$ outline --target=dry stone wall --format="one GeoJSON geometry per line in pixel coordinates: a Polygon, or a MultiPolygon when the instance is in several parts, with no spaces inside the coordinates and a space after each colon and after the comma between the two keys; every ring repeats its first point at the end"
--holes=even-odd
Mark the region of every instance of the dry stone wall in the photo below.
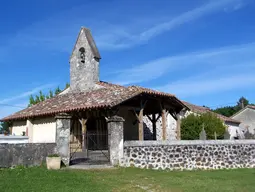
{"type": "Polygon", "coordinates": [[[255,168],[255,140],[219,140],[215,141],[211,141],[173,141],[169,142],[157,141],[126,141],[124,144],[124,155],[121,161],[121,165],[125,167],[132,167],[157,169],[168,170],[183,170],[206,169],[240,168],[255,168]]]}

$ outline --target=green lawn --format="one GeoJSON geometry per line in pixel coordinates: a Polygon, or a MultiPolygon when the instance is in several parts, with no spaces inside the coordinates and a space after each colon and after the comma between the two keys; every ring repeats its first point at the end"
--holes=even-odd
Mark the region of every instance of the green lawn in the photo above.
{"type": "Polygon", "coordinates": [[[106,170],[91,171],[79,170],[71,170],[49,171],[44,168],[30,168],[24,169],[18,168],[16,169],[4,169],[0,170],[0,191],[3,192],[33,192],[45,192],[49,191],[54,192],[72,192],[89,191],[94,192],[101,191],[105,192],[110,191],[170,191],[175,192],[179,191],[198,192],[208,192],[215,191],[219,192],[226,191],[237,191],[239,192],[244,191],[255,192],[255,169],[224,170],[218,171],[214,171],[170,172],[162,171],[144,170],[132,168],[123,169],[125,168],[106,170]]]}

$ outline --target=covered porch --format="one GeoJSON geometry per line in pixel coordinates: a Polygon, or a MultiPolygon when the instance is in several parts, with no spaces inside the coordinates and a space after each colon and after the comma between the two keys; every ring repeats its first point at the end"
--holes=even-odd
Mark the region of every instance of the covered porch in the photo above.
{"type": "Polygon", "coordinates": [[[121,121],[119,123],[122,125],[121,132],[123,140],[156,140],[157,121],[161,118],[162,122],[162,140],[167,140],[167,120],[166,118],[168,114],[172,115],[177,121],[177,134],[180,139],[180,125],[177,113],[178,114],[183,109],[184,105],[179,100],[173,99],[163,95],[162,96],[146,93],[142,93],[125,100],[110,108],[91,109],[82,111],[77,111],[70,113],[70,132],[68,142],[69,140],[69,160],[70,164],[84,163],[91,164],[111,163],[111,144],[116,139],[110,135],[115,134],[111,128],[112,123],[110,119],[113,117],[120,117],[121,121]],[[153,127],[150,138],[147,137],[148,133],[144,124],[144,117],[149,118],[153,127]]]}

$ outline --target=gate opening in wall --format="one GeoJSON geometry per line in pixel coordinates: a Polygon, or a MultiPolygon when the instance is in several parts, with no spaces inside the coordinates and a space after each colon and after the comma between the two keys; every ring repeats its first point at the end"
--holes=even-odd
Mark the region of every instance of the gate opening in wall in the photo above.
{"type": "Polygon", "coordinates": [[[83,142],[82,127],[78,119],[74,119],[72,123],[70,137],[70,165],[79,164],[100,164],[109,163],[108,137],[108,134],[106,120],[103,118],[89,118],[86,124],[87,130],[87,131],[85,135],[85,142],[83,142]],[[83,148],[83,144],[85,145],[83,148]]]}

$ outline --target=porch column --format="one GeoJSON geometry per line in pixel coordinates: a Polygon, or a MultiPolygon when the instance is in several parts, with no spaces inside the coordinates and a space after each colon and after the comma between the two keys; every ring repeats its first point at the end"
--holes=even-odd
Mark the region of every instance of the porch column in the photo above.
{"type": "Polygon", "coordinates": [[[121,158],[123,158],[123,139],[124,127],[124,123],[123,125],[124,119],[121,117],[117,116],[113,116],[107,119],[108,133],[108,144],[110,156],[110,161],[113,166],[118,165],[120,162],[121,158]]]}
{"type": "Polygon", "coordinates": [[[156,130],[156,114],[152,114],[152,119],[151,123],[152,121],[153,133],[153,140],[157,140],[156,133],[157,135],[156,130]]]}
{"type": "Polygon", "coordinates": [[[70,149],[69,145],[70,141],[70,137],[71,119],[72,118],[70,115],[66,114],[60,114],[55,117],[56,119],[56,150],[58,154],[59,154],[64,164],[67,166],[69,165],[70,157],[70,149]]]}
{"type": "Polygon", "coordinates": [[[166,110],[164,109],[162,109],[162,116],[161,114],[162,118],[162,140],[166,140],[166,135],[167,121],[167,117],[166,119],[167,115],[166,110]]]}
{"type": "Polygon", "coordinates": [[[176,127],[177,133],[177,140],[181,140],[181,121],[180,116],[178,113],[176,116],[177,120],[176,118],[176,123],[177,129],[176,127]]]}

